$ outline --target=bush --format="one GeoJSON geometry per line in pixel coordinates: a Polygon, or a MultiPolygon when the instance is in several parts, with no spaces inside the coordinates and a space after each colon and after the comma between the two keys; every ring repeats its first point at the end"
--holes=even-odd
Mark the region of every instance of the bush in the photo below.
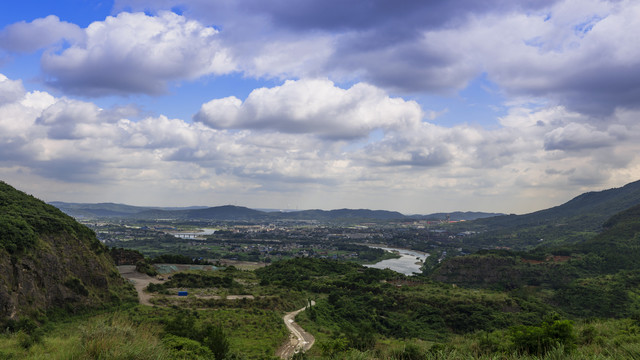
{"type": "Polygon", "coordinates": [[[576,348],[576,338],[573,329],[573,323],[569,320],[558,320],[552,319],[546,321],[540,326],[526,326],[522,325],[512,328],[510,336],[516,351],[537,355],[543,355],[561,344],[567,353],[576,348]]]}
{"type": "Polygon", "coordinates": [[[4,215],[0,215],[0,247],[6,249],[9,253],[13,253],[27,249],[32,247],[36,242],[37,237],[31,226],[22,218],[10,215],[4,215]]]}
{"type": "Polygon", "coordinates": [[[416,345],[411,343],[406,345],[401,349],[395,349],[390,352],[390,358],[396,360],[422,360],[426,358],[426,353],[416,345]]]}
{"type": "Polygon", "coordinates": [[[158,273],[156,269],[145,261],[141,260],[136,263],[136,271],[146,274],[150,276],[154,276],[158,275],[158,273]]]}
{"type": "Polygon", "coordinates": [[[209,328],[206,330],[207,336],[204,340],[204,344],[210,349],[214,356],[215,360],[224,360],[229,352],[230,346],[229,341],[225,332],[223,330],[221,325],[207,327],[209,328]]]}
{"type": "Polygon", "coordinates": [[[172,356],[172,358],[183,359],[210,359],[214,356],[208,347],[204,346],[198,341],[174,335],[168,334],[163,338],[163,342],[172,356]]]}

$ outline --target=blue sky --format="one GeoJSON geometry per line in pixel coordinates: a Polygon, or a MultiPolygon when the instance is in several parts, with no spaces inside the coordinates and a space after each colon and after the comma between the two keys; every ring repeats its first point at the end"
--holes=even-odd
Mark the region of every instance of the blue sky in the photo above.
{"type": "Polygon", "coordinates": [[[556,0],[511,2],[459,0],[444,2],[406,1],[401,8],[385,1],[265,1],[145,0],[86,1],[12,2],[0,5],[0,179],[48,201],[107,202],[168,206],[233,204],[263,208],[372,208],[414,213],[466,210],[522,213],[556,205],[586,191],[620,186],[640,178],[639,141],[640,47],[634,37],[640,29],[640,5],[632,1],[556,0]]]}

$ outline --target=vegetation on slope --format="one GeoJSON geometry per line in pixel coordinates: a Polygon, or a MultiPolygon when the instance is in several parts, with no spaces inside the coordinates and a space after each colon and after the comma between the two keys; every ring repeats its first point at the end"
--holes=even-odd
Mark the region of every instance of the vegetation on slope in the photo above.
{"type": "Polygon", "coordinates": [[[0,323],[13,324],[23,317],[28,318],[42,319],[47,312],[63,310],[73,312],[88,307],[98,307],[133,300],[135,295],[130,285],[123,280],[106,252],[106,248],[98,241],[93,232],[56,208],[20,191],[0,181],[0,323]]]}
{"type": "Polygon", "coordinates": [[[465,240],[468,246],[479,247],[509,247],[515,249],[530,249],[541,245],[550,246],[578,243],[588,240],[601,231],[604,222],[613,215],[631,207],[640,204],[640,180],[618,188],[582,194],[562,205],[524,215],[510,215],[479,219],[469,223],[462,224],[461,228],[479,230],[479,234],[465,240]]]}
{"type": "Polygon", "coordinates": [[[56,208],[41,201],[32,196],[22,193],[0,180],[0,248],[10,253],[33,249],[37,244],[39,237],[63,234],[86,238],[90,243],[91,249],[97,252],[102,251],[103,247],[95,237],[90,229],[78,223],[72,218],[66,215],[56,208]]]}
{"type": "Polygon", "coordinates": [[[547,303],[561,309],[565,314],[582,317],[629,317],[640,316],[640,242],[640,204],[615,215],[605,222],[605,230],[591,239],[582,243],[557,247],[541,247],[529,252],[495,251],[482,251],[472,255],[450,259],[433,269],[431,277],[437,280],[472,287],[479,287],[533,294],[543,299],[547,303]]]}

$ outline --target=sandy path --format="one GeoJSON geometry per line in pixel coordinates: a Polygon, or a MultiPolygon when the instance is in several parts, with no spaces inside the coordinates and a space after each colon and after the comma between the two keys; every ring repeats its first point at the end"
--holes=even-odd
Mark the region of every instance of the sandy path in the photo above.
{"type": "Polygon", "coordinates": [[[146,274],[140,273],[135,270],[135,265],[121,265],[117,267],[121,275],[132,282],[138,294],[139,299],[140,303],[145,305],[154,306],[150,301],[152,295],[143,290],[151,283],[162,283],[163,281],[157,279],[146,274]]]}
{"type": "MultiPolygon", "coordinates": [[[[308,351],[313,346],[315,339],[312,335],[307,332],[294,321],[295,317],[302,311],[306,310],[306,307],[295,311],[287,313],[283,318],[284,322],[291,334],[289,340],[286,342],[277,350],[276,355],[284,359],[290,359],[296,352],[303,351],[308,351]]],[[[310,305],[316,305],[313,300],[310,305]]]]}

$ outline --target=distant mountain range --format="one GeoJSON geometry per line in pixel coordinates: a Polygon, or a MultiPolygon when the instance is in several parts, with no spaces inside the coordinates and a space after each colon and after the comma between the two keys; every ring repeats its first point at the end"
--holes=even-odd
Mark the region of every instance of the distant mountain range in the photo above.
{"type": "Polygon", "coordinates": [[[471,220],[502,215],[497,213],[471,212],[438,213],[425,215],[405,215],[395,211],[360,209],[314,210],[292,211],[283,212],[275,211],[264,211],[252,209],[245,207],[229,205],[213,207],[194,206],[181,208],[171,207],[143,207],[111,203],[99,203],[95,204],[56,202],[49,203],[69,215],[78,218],[119,218],[152,219],[197,220],[246,221],[290,220],[309,221],[370,220],[444,220],[448,219],[452,221],[471,220]]]}
{"type": "Polygon", "coordinates": [[[640,204],[640,180],[619,188],[585,193],[559,206],[522,215],[508,215],[496,213],[476,212],[443,212],[424,215],[405,215],[395,211],[360,209],[313,210],[291,211],[258,210],[240,206],[229,205],[212,207],[197,206],[187,207],[143,207],[111,203],[102,203],[94,204],[55,202],[50,203],[69,215],[78,218],[129,218],[145,220],[153,219],[242,221],[271,221],[286,220],[309,221],[313,220],[322,222],[359,220],[386,221],[437,220],[464,221],[477,220],[471,225],[484,232],[481,237],[493,243],[493,239],[516,237],[515,241],[506,241],[512,245],[519,243],[527,247],[536,244],[541,239],[560,239],[560,242],[578,242],[584,240],[600,230],[603,223],[612,215],[636,205],[640,204]]]}

